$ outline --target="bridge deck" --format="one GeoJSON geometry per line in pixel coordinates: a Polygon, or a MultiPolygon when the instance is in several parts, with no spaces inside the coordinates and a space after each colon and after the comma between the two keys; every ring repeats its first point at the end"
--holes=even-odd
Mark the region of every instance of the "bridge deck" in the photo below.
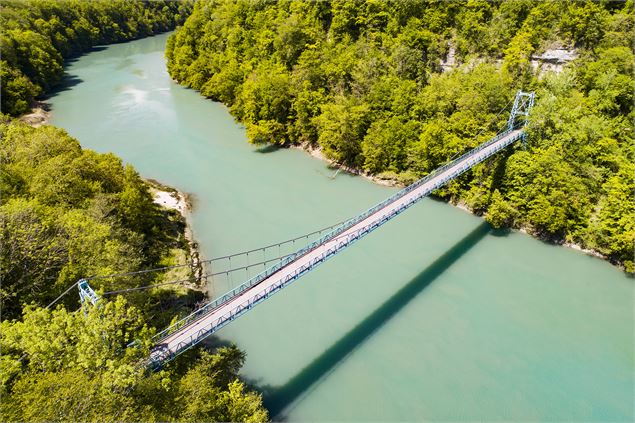
{"type": "Polygon", "coordinates": [[[519,139],[522,134],[522,130],[513,130],[487,145],[487,143],[462,157],[427,181],[382,207],[334,237],[300,255],[256,284],[236,296],[231,298],[160,340],[150,357],[150,363],[160,363],[173,357],[208,336],[288,283],[336,253],[365,234],[371,231],[444,184],[519,139]]]}

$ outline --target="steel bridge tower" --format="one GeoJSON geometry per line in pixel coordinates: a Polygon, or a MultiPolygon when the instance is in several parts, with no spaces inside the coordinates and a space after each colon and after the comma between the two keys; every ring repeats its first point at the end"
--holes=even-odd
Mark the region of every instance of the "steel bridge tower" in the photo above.
{"type": "Polygon", "coordinates": [[[516,94],[510,115],[508,120],[507,129],[509,131],[516,129],[517,122],[516,121],[518,117],[522,117],[522,126],[527,125],[529,113],[534,104],[535,96],[535,92],[530,92],[530,93],[519,90],[516,94]]]}

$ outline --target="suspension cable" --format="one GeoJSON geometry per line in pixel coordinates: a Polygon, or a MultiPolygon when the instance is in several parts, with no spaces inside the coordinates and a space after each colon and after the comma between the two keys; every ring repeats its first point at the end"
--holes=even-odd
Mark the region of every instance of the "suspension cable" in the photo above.
{"type": "Polygon", "coordinates": [[[300,240],[336,227],[339,226],[348,221],[348,219],[337,223],[309,233],[298,237],[275,243],[262,247],[254,249],[232,254],[218,257],[206,260],[202,260],[201,263],[210,263],[216,261],[235,257],[267,249],[300,240]]]}
{"type": "MultiPolygon", "coordinates": [[[[237,253],[217,257],[210,259],[197,261],[199,263],[209,264],[220,260],[227,259],[267,249],[289,243],[297,241],[339,226],[347,221],[348,219],[309,233],[304,235],[283,241],[258,248],[237,253]]],[[[115,274],[92,276],[84,279],[89,280],[132,276],[154,272],[191,266],[195,263],[192,260],[184,264],[154,268],[115,274]]]]}
{"type": "MultiPolygon", "coordinates": [[[[485,130],[488,127],[499,118],[503,111],[505,111],[508,107],[514,100],[514,98],[513,98],[508,101],[508,102],[497,114],[494,118],[493,118],[487,123],[481,129],[473,138],[472,136],[472,140],[476,140],[485,130]]],[[[451,161],[463,153],[464,150],[461,150],[451,157],[447,162],[451,161]]],[[[500,128],[499,130],[497,133],[500,133],[500,128]]]]}
{"type": "MultiPolygon", "coordinates": [[[[200,263],[209,263],[224,259],[230,259],[234,257],[251,253],[293,242],[341,225],[348,220],[344,220],[333,225],[325,227],[302,236],[291,239],[259,248],[206,260],[200,261],[200,263]]],[[[137,271],[106,275],[95,276],[84,279],[90,280],[130,276],[165,270],[189,266],[193,263],[189,262],[185,264],[148,269],[137,271]]],[[[269,259],[228,270],[204,274],[198,279],[213,276],[232,273],[241,270],[245,270],[272,262],[284,259],[294,254],[294,252],[269,259]]],[[[166,282],[105,292],[101,295],[110,295],[148,289],[156,287],[176,284],[190,282],[190,278],[166,282]]],[[[46,308],[48,308],[69,292],[69,291],[79,283],[77,281],[46,308]]]]}
{"type": "MultiPolygon", "coordinates": [[[[133,291],[137,291],[162,286],[181,283],[190,282],[192,279],[183,279],[179,280],[150,285],[143,286],[130,288],[111,291],[105,292],[101,295],[109,295],[129,292],[133,291]]],[[[208,276],[207,274],[202,276],[208,276]]]]}
{"type": "MultiPolygon", "coordinates": [[[[241,270],[246,270],[250,268],[262,265],[265,265],[270,262],[279,261],[294,255],[297,252],[294,252],[289,254],[283,255],[259,262],[223,271],[202,274],[199,279],[232,273],[241,270]]],[[[142,290],[162,286],[182,283],[191,282],[191,278],[155,284],[148,285],[105,292],[101,295],[110,295],[142,290]]],[[[337,240],[348,235],[339,235],[331,240],[337,240]]]]}
{"type": "Polygon", "coordinates": [[[46,309],[48,309],[56,303],[64,296],[76,286],[78,285],[79,281],[77,282],[75,282],[70,286],[61,294],[53,301],[48,305],[47,304],[46,309]]]}

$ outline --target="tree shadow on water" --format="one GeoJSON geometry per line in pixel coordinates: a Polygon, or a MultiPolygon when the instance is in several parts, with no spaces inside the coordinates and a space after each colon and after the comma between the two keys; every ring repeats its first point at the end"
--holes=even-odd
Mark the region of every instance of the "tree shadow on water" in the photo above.
{"type": "Polygon", "coordinates": [[[45,99],[47,100],[56,96],[62,92],[70,90],[74,87],[84,82],[84,80],[75,75],[65,72],[60,82],[52,88],[50,92],[46,95],[45,99]]]}
{"type": "Polygon", "coordinates": [[[88,49],[87,50],[73,53],[72,55],[64,59],[64,65],[65,67],[80,60],[82,57],[88,54],[103,51],[109,47],[106,45],[102,45],[100,46],[93,46],[88,49]]]}
{"type": "Polygon", "coordinates": [[[256,152],[262,154],[266,154],[275,152],[283,148],[279,146],[274,144],[266,144],[264,145],[259,147],[254,150],[256,152]]]}
{"type": "Polygon", "coordinates": [[[283,421],[287,418],[280,413],[289,405],[312,389],[317,382],[330,373],[348,356],[360,346],[402,309],[424,289],[428,286],[492,231],[489,224],[483,222],[433,262],[425,269],[344,335],[282,386],[254,386],[262,392],[265,405],[268,409],[272,418],[276,421],[283,421]]]}

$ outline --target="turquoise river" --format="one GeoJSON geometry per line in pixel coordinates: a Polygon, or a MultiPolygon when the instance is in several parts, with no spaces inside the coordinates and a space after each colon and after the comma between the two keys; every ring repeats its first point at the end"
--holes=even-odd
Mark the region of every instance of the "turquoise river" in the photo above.
{"type": "MultiPolygon", "coordinates": [[[[563,247],[548,245],[523,234],[493,232],[482,219],[447,204],[428,198],[217,333],[211,343],[233,342],[248,353],[242,376],[262,393],[275,421],[466,421],[632,421],[634,417],[634,365],[633,280],[606,262],[563,247]]],[[[53,124],[64,128],[87,148],[116,154],[136,167],[143,177],[156,179],[193,195],[196,201],[190,222],[205,257],[210,258],[291,238],[348,218],[390,195],[395,189],[378,186],[362,178],[339,173],[336,178],[326,164],[297,149],[260,150],[247,143],[244,128],[234,121],[226,108],[172,82],[166,71],[163,51],[167,34],[96,50],[68,64],[66,86],[50,99],[53,124]]],[[[225,280],[213,287],[216,296],[229,287],[225,280]]]]}

